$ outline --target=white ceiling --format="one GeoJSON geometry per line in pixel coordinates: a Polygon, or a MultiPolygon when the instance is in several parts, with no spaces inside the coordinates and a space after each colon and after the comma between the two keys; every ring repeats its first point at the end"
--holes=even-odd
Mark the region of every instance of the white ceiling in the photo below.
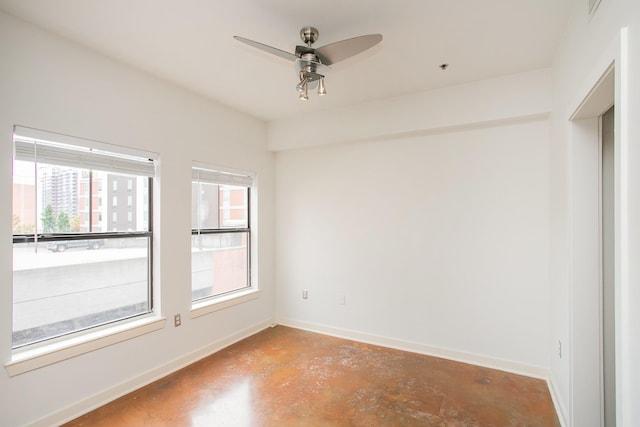
{"type": "Polygon", "coordinates": [[[267,121],[332,107],[353,104],[520,72],[549,67],[573,0],[328,0],[311,2],[295,0],[0,0],[0,10],[23,19],[190,90],[267,121]],[[238,35],[291,52],[300,44],[299,31],[303,25],[314,25],[321,33],[314,47],[365,34],[381,33],[385,39],[376,47],[333,66],[326,78],[328,95],[321,98],[311,92],[309,102],[299,101],[295,87],[298,82],[293,63],[242,44],[231,37],[238,35]],[[441,63],[451,64],[445,72],[438,67],[441,63]]]}

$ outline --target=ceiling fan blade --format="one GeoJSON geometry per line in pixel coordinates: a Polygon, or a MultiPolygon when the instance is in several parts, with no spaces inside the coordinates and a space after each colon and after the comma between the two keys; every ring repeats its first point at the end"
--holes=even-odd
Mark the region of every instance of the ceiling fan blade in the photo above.
{"type": "Polygon", "coordinates": [[[253,47],[288,60],[293,61],[299,58],[295,54],[284,51],[255,41],[238,36],[232,36],[237,40],[253,47]]]}
{"type": "Polygon", "coordinates": [[[326,65],[330,65],[348,58],[364,51],[372,47],[381,42],[383,38],[381,34],[371,34],[352,38],[326,45],[316,49],[315,52],[322,63],[326,65]]]}

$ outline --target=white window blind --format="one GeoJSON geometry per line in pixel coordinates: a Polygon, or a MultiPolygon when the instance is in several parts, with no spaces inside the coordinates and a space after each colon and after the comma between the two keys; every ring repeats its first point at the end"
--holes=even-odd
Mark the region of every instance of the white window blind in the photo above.
{"type": "Polygon", "coordinates": [[[141,154],[137,155],[130,154],[132,150],[118,150],[119,147],[53,133],[33,130],[28,128],[16,127],[14,131],[15,151],[13,157],[17,160],[29,161],[76,168],[97,170],[125,174],[153,177],[155,173],[154,162],[150,155],[141,154]]]}
{"type": "Polygon", "coordinates": [[[198,182],[205,182],[213,184],[229,185],[251,187],[253,183],[253,177],[249,175],[213,170],[196,167],[192,168],[192,180],[198,182]]]}

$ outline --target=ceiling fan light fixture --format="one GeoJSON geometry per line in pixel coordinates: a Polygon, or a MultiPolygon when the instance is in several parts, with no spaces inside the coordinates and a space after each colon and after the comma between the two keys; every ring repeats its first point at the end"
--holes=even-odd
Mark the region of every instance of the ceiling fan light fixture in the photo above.
{"type": "Polygon", "coordinates": [[[319,96],[323,96],[326,95],[326,89],[324,81],[324,77],[322,77],[319,81],[318,90],[317,92],[319,96]]]}
{"type": "Polygon", "coordinates": [[[299,71],[299,77],[300,81],[296,86],[296,90],[300,93],[301,93],[306,90],[305,87],[306,85],[307,87],[310,79],[309,74],[303,71],[299,71]]]}
{"type": "Polygon", "coordinates": [[[301,86],[302,90],[298,91],[300,92],[299,99],[303,101],[307,101],[309,99],[308,94],[308,81],[309,80],[305,79],[297,86],[301,86]]]}

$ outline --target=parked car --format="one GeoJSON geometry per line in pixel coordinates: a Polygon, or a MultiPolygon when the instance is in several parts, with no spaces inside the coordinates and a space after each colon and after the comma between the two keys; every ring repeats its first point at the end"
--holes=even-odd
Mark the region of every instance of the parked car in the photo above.
{"type": "Polygon", "coordinates": [[[103,239],[92,239],[88,240],[73,240],[57,241],[49,243],[48,250],[54,252],[63,252],[68,249],[77,248],[91,249],[96,250],[102,247],[105,243],[103,239]]]}

